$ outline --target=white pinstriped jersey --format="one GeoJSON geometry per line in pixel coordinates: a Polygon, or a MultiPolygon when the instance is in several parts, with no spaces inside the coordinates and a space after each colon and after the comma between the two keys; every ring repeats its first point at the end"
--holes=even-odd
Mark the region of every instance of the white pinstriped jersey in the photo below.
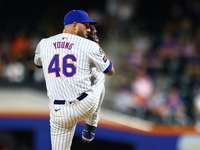
{"type": "Polygon", "coordinates": [[[57,35],[41,40],[37,46],[35,55],[34,62],[37,66],[41,66],[43,68],[44,76],[46,81],[47,93],[50,99],[55,100],[55,99],[60,100],[73,100],[77,98],[81,93],[86,92],[91,90],[91,83],[89,79],[90,77],[90,66],[92,62],[97,67],[98,71],[102,72],[106,70],[110,63],[110,61],[105,57],[100,48],[98,44],[92,41],[79,36],[66,33],[62,33],[57,35]]]}

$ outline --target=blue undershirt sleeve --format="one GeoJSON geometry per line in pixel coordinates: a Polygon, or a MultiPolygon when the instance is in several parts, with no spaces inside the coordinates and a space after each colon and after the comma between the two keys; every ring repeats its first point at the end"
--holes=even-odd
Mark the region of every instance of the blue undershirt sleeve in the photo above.
{"type": "Polygon", "coordinates": [[[111,71],[109,70],[111,70],[113,65],[111,60],[110,63],[108,67],[107,68],[103,73],[107,73],[111,71]]]}

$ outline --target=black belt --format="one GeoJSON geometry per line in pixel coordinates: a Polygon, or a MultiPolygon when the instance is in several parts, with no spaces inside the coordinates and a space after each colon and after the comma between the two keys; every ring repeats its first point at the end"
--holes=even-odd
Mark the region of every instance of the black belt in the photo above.
{"type": "MultiPolygon", "coordinates": [[[[66,100],[54,100],[54,104],[63,105],[65,104],[66,100]]],[[[76,98],[80,101],[84,99],[84,98],[88,96],[88,94],[86,93],[81,94],[79,97],[76,98]]]]}

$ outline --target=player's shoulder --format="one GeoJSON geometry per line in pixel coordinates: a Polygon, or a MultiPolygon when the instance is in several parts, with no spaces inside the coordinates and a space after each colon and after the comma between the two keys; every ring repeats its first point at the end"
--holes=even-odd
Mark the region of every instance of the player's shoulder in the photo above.
{"type": "Polygon", "coordinates": [[[86,38],[76,35],[71,35],[72,37],[80,41],[85,43],[89,43],[92,44],[94,42],[86,38]]]}
{"type": "Polygon", "coordinates": [[[99,45],[95,42],[83,37],[76,35],[69,34],[68,36],[70,36],[68,38],[70,39],[71,38],[73,41],[78,43],[79,45],[79,46],[83,47],[87,47],[88,50],[94,47],[99,47],[99,45]]]}
{"type": "Polygon", "coordinates": [[[87,50],[91,49],[95,49],[97,46],[97,48],[99,47],[97,43],[95,43],[95,42],[83,37],[77,35],[66,33],[59,33],[61,34],[57,34],[46,38],[41,39],[40,43],[45,43],[57,41],[62,41],[66,40],[73,43],[78,43],[79,46],[83,47],[83,45],[89,49],[87,50]]]}

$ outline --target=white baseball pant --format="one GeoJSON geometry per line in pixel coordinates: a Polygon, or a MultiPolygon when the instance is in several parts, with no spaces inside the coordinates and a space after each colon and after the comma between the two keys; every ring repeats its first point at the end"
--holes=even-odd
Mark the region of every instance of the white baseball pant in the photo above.
{"type": "MultiPolygon", "coordinates": [[[[105,75],[102,73],[96,71],[96,69],[92,69],[92,73],[93,77],[95,77],[94,83],[92,86],[93,91],[86,93],[89,95],[80,101],[76,98],[73,102],[65,101],[67,102],[63,105],[56,105],[52,103],[48,106],[50,106],[50,116],[51,136],[51,140],[52,150],[70,150],[75,130],[77,123],[82,120],[86,119],[86,123],[93,126],[97,126],[99,120],[99,116],[98,115],[100,111],[101,105],[103,101],[105,93],[105,88],[104,84],[105,80],[105,75]]],[[[50,102],[52,102],[51,99],[50,102]]]]}

